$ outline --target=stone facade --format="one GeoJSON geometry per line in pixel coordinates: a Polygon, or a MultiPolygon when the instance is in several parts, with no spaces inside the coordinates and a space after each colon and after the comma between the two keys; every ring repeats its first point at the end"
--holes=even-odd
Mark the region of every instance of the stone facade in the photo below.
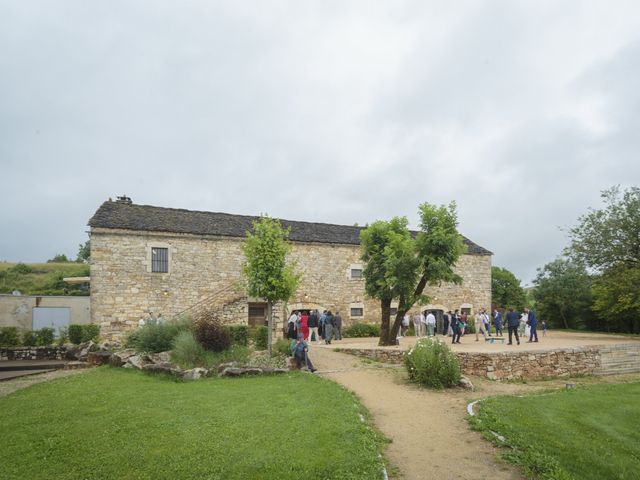
{"type": "MultiPolygon", "coordinates": [[[[244,259],[241,249],[242,238],[236,238],[93,228],[91,234],[91,319],[101,326],[102,335],[111,339],[121,338],[124,333],[135,328],[139,320],[150,311],[171,317],[210,297],[215,293],[241,281],[241,265],[244,259]],[[149,266],[149,253],[152,247],[169,248],[169,273],[151,273],[149,266]]],[[[356,322],[380,322],[380,309],[378,301],[365,298],[364,279],[351,279],[351,268],[359,266],[360,246],[294,242],[291,258],[296,261],[303,274],[298,290],[287,306],[278,306],[276,313],[285,307],[287,313],[295,309],[306,308],[328,309],[341,312],[346,325],[356,322]],[[351,307],[363,307],[363,317],[351,317],[351,307]]],[[[440,306],[446,310],[470,306],[474,309],[490,307],[491,281],[490,277],[491,261],[489,255],[463,255],[456,269],[464,279],[463,285],[448,285],[426,290],[433,298],[432,307],[440,306]]],[[[241,299],[237,289],[231,288],[226,298],[218,298],[226,323],[247,324],[247,299],[241,299]]],[[[276,330],[281,330],[283,315],[278,314],[276,330]]]]}

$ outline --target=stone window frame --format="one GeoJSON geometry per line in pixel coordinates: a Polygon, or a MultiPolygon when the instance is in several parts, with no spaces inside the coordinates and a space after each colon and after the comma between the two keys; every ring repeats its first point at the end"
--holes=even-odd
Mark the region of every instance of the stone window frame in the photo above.
{"type": "Polygon", "coordinates": [[[356,264],[351,264],[347,270],[347,278],[350,280],[362,280],[364,279],[363,272],[364,269],[363,264],[359,263],[354,263],[356,264]],[[359,270],[360,272],[360,276],[353,276],[353,270],[359,270]]]}
{"type": "Polygon", "coordinates": [[[159,274],[170,274],[172,269],[172,248],[169,243],[157,242],[151,242],[146,245],[146,265],[148,273],[159,274]],[[167,272],[156,272],[152,271],[152,248],[166,248],[168,253],[168,257],[167,272]]]}
{"type": "Polygon", "coordinates": [[[361,302],[351,302],[349,306],[349,314],[350,318],[356,318],[360,319],[364,318],[364,304],[361,302]],[[358,309],[362,311],[362,315],[353,315],[353,311],[354,309],[358,309]]]}

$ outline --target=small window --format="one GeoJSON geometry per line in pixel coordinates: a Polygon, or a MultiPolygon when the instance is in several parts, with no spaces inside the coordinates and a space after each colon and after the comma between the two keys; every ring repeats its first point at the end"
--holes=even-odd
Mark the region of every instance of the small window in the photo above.
{"type": "Polygon", "coordinates": [[[168,273],[168,248],[151,247],[151,271],[159,273],[168,273]]]}
{"type": "Polygon", "coordinates": [[[397,309],[398,311],[397,307],[391,307],[390,311],[390,315],[393,316],[395,316],[397,313],[397,309]]]}
{"type": "Polygon", "coordinates": [[[350,311],[350,316],[353,317],[363,317],[363,313],[364,309],[360,307],[361,308],[351,308],[350,311]]]}
{"type": "Polygon", "coordinates": [[[249,316],[256,316],[261,317],[266,316],[265,309],[265,307],[261,306],[249,306],[249,316]]]}
{"type": "Polygon", "coordinates": [[[363,270],[358,268],[353,268],[349,271],[351,271],[351,279],[359,279],[363,277],[363,270]]]}

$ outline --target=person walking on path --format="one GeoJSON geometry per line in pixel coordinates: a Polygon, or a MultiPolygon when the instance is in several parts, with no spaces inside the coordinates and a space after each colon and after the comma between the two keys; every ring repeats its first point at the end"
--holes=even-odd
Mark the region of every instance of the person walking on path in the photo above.
{"type": "Polygon", "coordinates": [[[534,312],[528,308],[525,308],[525,312],[527,315],[528,320],[528,324],[530,328],[530,334],[528,342],[538,342],[537,327],[537,319],[534,312]]]}
{"type": "Polygon", "coordinates": [[[421,315],[418,311],[418,313],[414,314],[413,319],[412,318],[415,332],[415,336],[418,338],[422,336],[421,334],[422,332],[422,324],[421,315]]]}
{"type": "Polygon", "coordinates": [[[427,322],[426,317],[425,312],[420,312],[420,314],[421,332],[422,336],[426,336],[428,335],[427,322]]]}
{"type": "Polygon", "coordinates": [[[476,340],[474,341],[478,342],[479,340],[479,333],[481,332],[486,340],[488,338],[485,326],[483,313],[481,311],[475,314],[475,332],[476,340]]]}
{"type": "Polygon", "coordinates": [[[339,313],[339,311],[336,311],[336,313],[334,317],[333,325],[334,335],[337,341],[338,340],[342,340],[341,332],[342,324],[342,319],[339,313]]]}
{"type": "Polygon", "coordinates": [[[451,323],[452,333],[452,344],[456,343],[460,345],[461,331],[461,322],[456,310],[452,317],[451,323]]]}
{"type": "Polygon", "coordinates": [[[431,311],[429,311],[425,319],[428,335],[429,337],[433,337],[435,333],[436,319],[434,315],[431,311]]]}
{"type": "Polygon", "coordinates": [[[319,325],[319,329],[321,338],[325,340],[325,326],[327,314],[327,310],[324,310],[320,318],[319,325]]]}
{"type": "Polygon", "coordinates": [[[302,333],[304,341],[308,341],[309,335],[308,320],[308,316],[305,312],[301,312],[299,323],[300,326],[299,333],[302,333]]]}
{"type": "Polygon", "coordinates": [[[503,335],[502,328],[503,318],[501,313],[496,309],[494,312],[494,323],[496,332],[496,336],[498,336],[502,337],[503,335]]]}
{"type": "Polygon", "coordinates": [[[297,318],[297,313],[295,310],[290,316],[288,320],[287,327],[287,338],[294,340],[297,338],[296,329],[296,325],[298,317],[297,318]]]}
{"type": "Polygon", "coordinates": [[[309,332],[309,344],[312,340],[315,333],[315,340],[318,345],[320,342],[318,327],[319,321],[318,314],[317,310],[312,310],[309,316],[308,322],[309,332]]]}
{"type": "Polygon", "coordinates": [[[528,320],[526,312],[522,312],[519,322],[519,333],[520,337],[524,337],[526,333],[527,322],[528,320]]]}
{"type": "Polygon", "coordinates": [[[547,325],[545,320],[542,320],[541,324],[542,328],[543,337],[547,336],[546,335],[547,329],[547,325]]]}
{"type": "Polygon", "coordinates": [[[312,373],[316,371],[308,355],[308,346],[302,337],[302,333],[296,338],[298,339],[292,341],[290,348],[292,356],[295,358],[296,366],[297,369],[301,369],[303,361],[308,370],[312,372],[312,373]]]}
{"type": "Polygon", "coordinates": [[[489,314],[487,313],[485,309],[483,309],[482,312],[485,329],[489,337],[491,337],[492,336],[491,331],[491,318],[489,314]]]}
{"type": "Polygon", "coordinates": [[[514,312],[513,308],[509,308],[509,310],[506,316],[507,323],[508,329],[509,340],[508,345],[512,345],[512,336],[514,333],[518,345],[520,345],[520,341],[518,333],[518,328],[520,320],[520,315],[516,312],[514,312]]]}
{"type": "Polygon", "coordinates": [[[464,336],[466,332],[466,328],[468,324],[468,316],[466,312],[462,311],[462,312],[459,319],[459,323],[461,330],[461,335],[464,336]]]}
{"type": "Polygon", "coordinates": [[[410,322],[409,315],[405,315],[402,320],[401,327],[401,336],[405,336],[409,328],[410,322]]]}
{"type": "Polygon", "coordinates": [[[332,337],[333,335],[334,319],[333,315],[330,310],[327,313],[324,325],[325,339],[325,344],[331,344],[332,337]]]}

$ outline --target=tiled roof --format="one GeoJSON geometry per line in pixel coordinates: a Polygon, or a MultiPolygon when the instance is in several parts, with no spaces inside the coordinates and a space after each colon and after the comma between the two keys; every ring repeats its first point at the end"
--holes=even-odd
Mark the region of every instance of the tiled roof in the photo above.
{"type": "MultiPolygon", "coordinates": [[[[105,201],[88,222],[89,227],[142,231],[165,232],[236,237],[245,237],[247,231],[252,231],[252,224],[258,217],[212,212],[195,211],[133,204],[117,201],[105,201]]],[[[280,220],[283,227],[290,228],[289,240],[296,242],[312,242],[337,244],[358,245],[360,232],[364,227],[284,220],[280,220]]],[[[469,240],[464,238],[469,254],[482,255],[492,255],[492,253],[469,240]]]]}

